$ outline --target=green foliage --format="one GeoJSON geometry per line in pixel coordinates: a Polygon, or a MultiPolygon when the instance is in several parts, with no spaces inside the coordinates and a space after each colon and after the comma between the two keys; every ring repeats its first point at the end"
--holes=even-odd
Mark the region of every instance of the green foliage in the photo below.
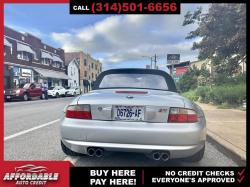
{"type": "Polygon", "coordinates": [[[193,43],[192,50],[198,49],[199,51],[198,59],[203,60],[207,59],[211,59],[212,65],[216,66],[216,72],[219,73],[227,72],[230,76],[239,71],[239,62],[246,62],[246,4],[241,4],[223,3],[217,4],[215,3],[210,5],[208,13],[204,14],[202,12],[202,8],[200,7],[192,13],[188,11],[184,18],[183,26],[196,23],[198,24],[198,28],[195,30],[190,32],[186,38],[187,39],[191,39],[199,37],[203,39],[199,43],[195,42],[193,43]]]}
{"type": "Polygon", "coordinates": [[[187,92],[190,90],[192,90],[196,89],[198,85],[197,81],[197,77],[200,76],[200,71],[195,65],[192,69],[191,67],[190,70],[185,72],[183,75],[176,84],[177,89],[181,91],[182,93],[187,92]]]}
{"type": "Polygon", "coordinates": [[[181,95],[193,101],[197,101],[197,100],[202,103],[212,103],[218,105],[223,105],[218,108],[221,108],[226,105],[228,107],[238,107],[238,105],[244,102],[246,98],[246,84],[241,84],[237,85],[232,85],[220,86],[214,87],[212,91],[208,86],[201,86],[196,89],[196,90],[183,93],[181,95]]]}
{"type": "Polygon", "coordinates": [[[195,91],[188,91],[190,92],[186,92],[181,95],[192,101],[197,101],[198,100],[198,96],[197,98],[195,91]]]}
{"type": "Polygon", "coordinates": [[[245,84],[246,82],[246,73],[240,73],[240,74],[233,77],[229,76],[225,73],[221,73],[223,74],[217,74],[214,80],[214,84],[217,86],[226,85],[232,85],[245,84]]]}
{"type": "Polygon", "coordinates": [[[210,94],[212,94],[212,92],[211,92],[209,87],[205,86],[201,86],[197,88],[196,91],[196,96],[199,97],[199,102],[204,103],[209,103],[210,94]]]}
{"type": "Polygon", "coordinates": [[[242,107],[240,108],[239,109],[239,110],[244,111],[246,111],[246,108],[242,107]]]}
{"type": "Polygon", "coordinates": [[[219,86],[214,88],[213,91],[213,97],[209,98],[211,102],[219,104],[226,103],[230,104],[232,106],[236,106],[244,102],[242,101],[246,99],[246,86],[245,84],[241,84],[239,85],[219,86]]]}
{"type": "Polygon", "coordinates": [[[226,104],[222,104],[222,105],[217,106],[217,109],[230,109],[230,106],[226,104]]]}

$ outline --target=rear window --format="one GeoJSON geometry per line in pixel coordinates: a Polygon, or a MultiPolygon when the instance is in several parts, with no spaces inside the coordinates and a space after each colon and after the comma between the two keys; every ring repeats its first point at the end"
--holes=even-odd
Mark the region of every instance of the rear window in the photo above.
{"type": "Polygon", "coordinates": [[[160,75],[150,74],[108,74],[104,76],[99,86],[99,88],[134,88],[153,89],[168,90],[168,86],[166,82],[164,77],[160,75]]]}

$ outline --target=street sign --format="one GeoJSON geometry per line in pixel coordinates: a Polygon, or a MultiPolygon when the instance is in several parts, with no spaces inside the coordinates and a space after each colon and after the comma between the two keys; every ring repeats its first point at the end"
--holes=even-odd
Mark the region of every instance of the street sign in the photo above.
{"type": "Polygon", "coordinates": [[[167,64],[176,64],[180,63],[180,54],[167,54],[167,64]]]}

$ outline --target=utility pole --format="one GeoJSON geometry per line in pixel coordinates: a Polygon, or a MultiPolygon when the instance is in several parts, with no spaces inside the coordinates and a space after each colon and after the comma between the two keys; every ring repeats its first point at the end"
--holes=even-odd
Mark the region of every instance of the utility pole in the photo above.
{"type": "Polygon", "coordinates": [[[153,60],[153,57],[145,56],[141,56],[144,57],[148,57],[151,61],[151,69],[153,69],[152,65],[154,64],[152,64],[153,60]]]}
{"type": "Polygon", "coordinates": [[[157,57],[155,53],[155,61],[154,59],[155,63],[155,70],[156,68],[156,64],[157,60],[156,59],[157,57]]]}

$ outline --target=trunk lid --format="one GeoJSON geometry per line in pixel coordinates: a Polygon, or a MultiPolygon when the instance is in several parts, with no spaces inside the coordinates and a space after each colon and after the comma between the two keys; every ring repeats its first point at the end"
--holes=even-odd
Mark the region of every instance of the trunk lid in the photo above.
{"type": "Polygon", "coordinates": [[[89,104],[91,107],[92,120],[114,120],[115,106],[143,106],[145,110],[144,115],[144,121],[151,122],[167,122],[168,114],[170,107],[184,107],[184,103],[182,97],[177,93],[167,91],[134,89],[105,89],[101,90],[95,90],[81,96],[78,101],[78,104],[89,104]],[[128,97],[132,95],[132,98],[128,97]]]}

